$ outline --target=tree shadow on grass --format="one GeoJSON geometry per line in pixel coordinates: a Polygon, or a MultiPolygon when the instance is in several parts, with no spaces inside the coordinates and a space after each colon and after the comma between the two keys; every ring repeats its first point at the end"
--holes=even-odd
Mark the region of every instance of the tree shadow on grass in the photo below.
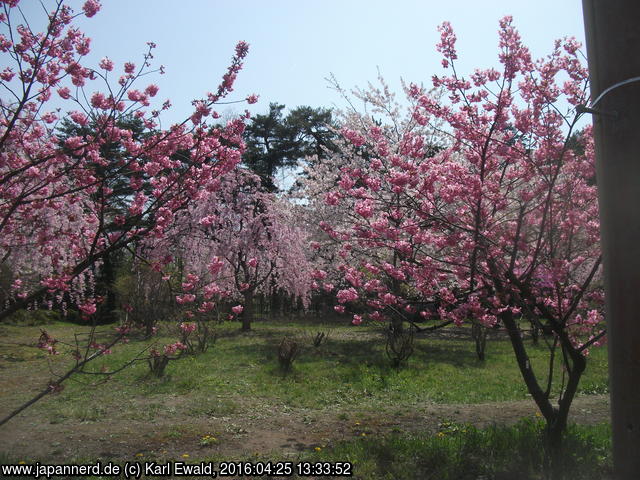
{"type": "MultiPolygon", "coordinates": [[[[417,339],[414,344],[414,352],[406,365],[399,368],[392,367],[390,359],[385,355],[385,340],[382,335],[378,337],[358,338],[331,338],[319,347],[315,347],[309,342],[301,344],[302,351],[294,363],[291,374],[297,375],[300,370],[312,371],[320,369],[340,369],[342,373],[336,375],[343,376],[352,382],[359,382],[366,376],[370,376],[372,373],[383,376],[391,375],[404,369],[421,368],[426,365],[435,368],[439,365],[447,364],[457,368],[484,368],[485,364],[477,360],[471,339],[464,341],[417,339]]],[[[233,347],[240,358],[246,358],[264,365],[271,365],[265,373],[279,377],[287,374],[279,368],[277,357],[278,347],[286,332],[264,331],[254,341],[233,347]]]]}
{"type": "MultiPolygon", "coordinates": [[[[414,339],[414,350],[406,366],[399,368],[410,368],[416,364],[448,364],[458,367],[475,367],[480,368],[484,365],[476,359],[474,348],[471,338],[466,342],[462,341],[434,340],[427,338],[414,339]]],[[[353,338],[329,340],[327,348],[327,355],[348,363],[365,363],[370,366],[389,367],[391,363],[385,352],[385,339],[382,335],[378,338],[357,339],[353,338]]]]}
{"type": "Polygon", "coordinates": [[[441,340],[433,341],[427,338],[415,343],[415,349],[412,358],[415,361],[420,361],[433,364],[448,364],[456,367],[465,368],[484,368],[486,363],[479,361],[474,350],[474,344],[470,338],[467,342],[461,341],[451,341],[441,340]]]}

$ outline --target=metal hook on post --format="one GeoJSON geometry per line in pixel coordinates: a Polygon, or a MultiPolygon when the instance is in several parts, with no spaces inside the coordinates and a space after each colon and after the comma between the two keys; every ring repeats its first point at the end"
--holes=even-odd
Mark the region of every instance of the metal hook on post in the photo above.
{"type": "Polygon", "coordinates": [[[587,113],[595,115],[607,116],[613,118],[618,118],[618,114],[616,111],[610,112],[605,112],[601,110],[595,109],[582,104],[580,104],[575,107],[576,113],[580,115],[580,114],[587,113]]]}
{"type": "Polygon", "coordinates": [[[593,108],[601,99],[613,90],[621,86],[632,83],[639,82],[640,80],[640,76],[636,76],[619,82],[609,87],[602,91],[598,97],[593,101],[589,107],[585,105],[581,104],[576,106],[576,114],[590,113],[589,114],[606,116],[614,118],[618,118],[618,112],[606,112],[593,108]]]}

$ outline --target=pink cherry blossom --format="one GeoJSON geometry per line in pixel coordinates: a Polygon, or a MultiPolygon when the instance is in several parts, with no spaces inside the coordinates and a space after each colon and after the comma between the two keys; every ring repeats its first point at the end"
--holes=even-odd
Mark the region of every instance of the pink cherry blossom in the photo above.
{"type": "Polygon", "coordinates": [[[181,295],[177,295],[175,298],[177,303],[181,305],[188,303],[194,302],[196,300],[196,296],[193,294],[185,294],[181,295]]]}
{"type": "Polygon", "coordinates": [[[344,303],[356,301],[358,299],[358,295],[357,291],[353,288],[339,290],[336,295],[337,298],[340,303],[344,303]]]}
{"type": "Polygon", "coordinates": [[[89,316],[92,315],[96,312],[96,307],[95,303],[91,302],[87,302],[78,306],[78,307],[84,314],[89,316]]]}
{"type": "Polygon", "coordinates": [[[145,94],[151,97],[153,97],[158,93],[159,89],[159,87],[158,86],[154,84],[151,84],[147,86],[144,91],[145,94]]]}
{"type": "Polygon", "coordinates": [[[112,71],[114,67],[114,62],[107,57],[104,57],[100,62],[99,64],[100,68],[101,68],[107,71],[112,71]]]}
{"type": "Polygon", "coordinates": [[[233,307],[232,306],[232,310],[234,314],[239,315],[244,309],[245,308],[241,305],[237,305],[233,307]]]}
{"type": "Polygon", "coordinates": [[[85,13],[86,17],[92,17],[100,10],[101,6],[101,4],[96,0],[87,0],[84,4],[82,8],[85,13]]]}
{"type": "Polygon", "coordinates": [[[181,322],[179,326],[182,332],[186,333],[187,334],[194,332],[197,328],[197,324],[192,322],[181,322]]]}

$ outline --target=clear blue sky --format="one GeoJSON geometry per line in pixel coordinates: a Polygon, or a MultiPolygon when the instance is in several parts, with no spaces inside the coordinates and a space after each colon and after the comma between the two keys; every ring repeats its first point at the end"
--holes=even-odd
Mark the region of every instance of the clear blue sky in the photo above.
{"type": "MultiPolygon", "coordinates": [[[[475,67],[487,67],[497,64],[497,25],[501,17],[509,13],[536,58],[551,51],[554,39],[570,35],[585,43],[580,0],[394,0],[323,0],[250,0],[240,1],[198,0],[102,0],[103,8],[93,19],[82,19],[78,24],[92,39],[92,61],[106,55],[120,63],[126,60],[139,61],[147,41],[157,42],[155,62],[166,67],[166,75],[153,79],[160,87],[159,99],[170,98],[174,106],[170,120],[175,121],[188,114],[191,99],[215,88],[239,39],[250,43],[250,52],[236,85],[235,98],[242,98],[251,93],[260,94],[260,101],[251,111],[266,112],[269,101],[277,101],[291,107],[299,105],[330,106],[341,103],[338,95],[328,88],[325,78],[332,72],[344,87],[363,86],[376,79],[378,66],[395,91],[400,91],[400,79],[428,84],[432,74],[441,72],[440,58],[434,47],[438,40],[437,25],[448,19],[457,33],[461,72],[469,72],[475,67]]],[[[25,9],[35,8],[36,0],[23,0],[25,9]]],[[[74,0],[70,3],[78,10],[83,2],[74,0]]]]}

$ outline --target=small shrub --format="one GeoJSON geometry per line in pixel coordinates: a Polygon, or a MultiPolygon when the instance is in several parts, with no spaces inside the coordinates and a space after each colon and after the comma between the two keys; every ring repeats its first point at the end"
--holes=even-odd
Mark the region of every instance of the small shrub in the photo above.
{"type": "Polygon", "coordinates": [[[414,351],[413,346],[414,333],[412,328],[407,328],[405,329],[390,329],[387,334],[386,353],[393,366],[397,368],[407,361],[414,351]]]}
{"type": "Polygon", "coordinates": [[[188,347],[181,342],[175,342],[175,343],[163,346],[163,353],[158,352],[155,348],[152,349],[148,358],[148,364],[152,375],[159,378],[163,376],[167,365],[170,360],[176,360],[186,353],[188,347]]]}
{"type": "Polygon", "coordinates": [[[155,377],[160,378],[164,375],[166,367],[170,359],[167,355],[153,355],[149,357],[148,362],[150,370],[151,375],[155,377]]]}
{"type": "Polygon", "coordinates": [[[322,341],[326,341],[328,337],[328,334],[324,332],[317,332],[313,338],[312,341],[313,346],[317,348],[318,347],[324,342],[322,341]]]}
{"type": "Polygon", "coordinates": [[[217,340],[217,334],[211,330],[205,321],[199,320],[196,322],[182,322],[179,326],[181,337],[181,341],[185,346],[185,353],[193,355],[206,352],[209,346],[217,340]]]}
{"type": "Polygon", "coordinates": [[[15,325],[36,326],[49,324],[55,321],[58,321],[63,317],[59,312],[45,309],[39,309],[37,310],[18,310],[7,318],[6,323],[15,325]]]}
{"type": "Polygon", "coordinates": [[[279,346],[278,353],[278,359],[281,369],[286,372],[289,371],[294,361],[298,356],[300,352],[299,346],[298,342],[294,340],[284,336],[279,346]]]}

